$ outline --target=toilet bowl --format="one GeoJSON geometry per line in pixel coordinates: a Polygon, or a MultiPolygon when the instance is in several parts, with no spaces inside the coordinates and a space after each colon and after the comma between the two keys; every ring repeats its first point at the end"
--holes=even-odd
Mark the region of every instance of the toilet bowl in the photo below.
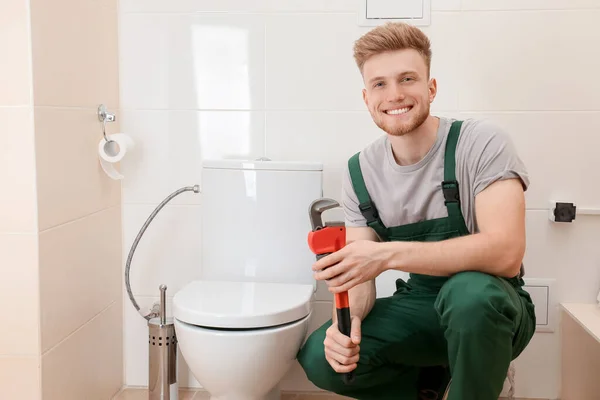
{"type": "Polygon", "coordinates": [[[204,161],[202,172],[201,255],[200,278],[190,282],[178,291],[173,298],[173,318],[180,351],[192,374],[213,400],[278,400],[281,381],[295,361],[296,355],[307,335],[316,286],[311,267],[315,260],[307,245],[307,236],[311,229],[308,212],[311,202],[322,195],[322,167],[321,163],[228,160],[204,161]]]}
{"type": "Polygon", "coordinates": [[[273,284],[265,283],[193,281],[177,293],[173,300],[174,322],[180,349],[191,372],[199,382],[211,395],[211,400],[276,400],[280,398],[278,384],[293,364],[297,353],[306,336],[312,308],[313,285],[273,284]]]}

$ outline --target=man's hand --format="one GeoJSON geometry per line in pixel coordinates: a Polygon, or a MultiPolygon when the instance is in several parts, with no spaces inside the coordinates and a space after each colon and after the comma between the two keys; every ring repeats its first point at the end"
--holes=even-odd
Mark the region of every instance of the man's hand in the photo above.
{"type": "Polygon", "coordinates": [[[314,276],[316,280],[325,280],[329,288],[330,292],[335,293],[346,291],[362,283],[374,279],[384,271],[387,253],[382,252],[381,243],[368,240],[356,240],[338,251],[323,258],[316,262],[312,267],[315,272],[314,276]]]}
{"type": "Polygon", "coordinates": [[[357,366],[360,348],[359,345],[361,338],[361,321],[357,316],[353,316],[351,320],[351,338],[341,333],[338,328],[336,320],[326,331],[326,337],[324,341],[325,357],[328,362],[335,371],[339,373],[345,373],[354,370],[357,366]]]}

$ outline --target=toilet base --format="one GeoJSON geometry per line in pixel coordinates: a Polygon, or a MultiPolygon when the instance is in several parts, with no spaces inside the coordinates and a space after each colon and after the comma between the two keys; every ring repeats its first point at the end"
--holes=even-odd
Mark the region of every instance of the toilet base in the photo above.
{"type": "Polygon", "coordinates": [[[302,319],[285,325],[259,329],[237,330],[217,330],[188,324],[175,318],[175,327],[178,341],[182,356],[194,377],[205,389],[213,400],[279,400],[281,381],[296,361],[296,356],[306,335],[311,314],[302,319]]]}
{"type": "Polygon", "coordinates": [[[211,395],[210,400],[281,400],[281,392],[279,386],[277,386],[268,393],[263,397],[258,398],[254,397],[247,397],[249,396],[235,394],[218,397],[212,396],[211,395]]]}

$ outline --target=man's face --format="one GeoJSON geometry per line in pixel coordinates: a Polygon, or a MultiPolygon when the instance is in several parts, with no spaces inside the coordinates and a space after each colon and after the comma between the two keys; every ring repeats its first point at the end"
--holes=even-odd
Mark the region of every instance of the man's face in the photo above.
{"type": "Polygon", "coordinates": [[[430,105],[436,95],[436,83],[434,79],[429,80],[425,61],[418,51],[411,49],[407,49],[379,54],[368,59],[363,66],[363,78],[365,86],[363,90],[363,98],[375,123],[388,134],[399,136],[410,132],[419,127],[429,117],[430,105]]]}

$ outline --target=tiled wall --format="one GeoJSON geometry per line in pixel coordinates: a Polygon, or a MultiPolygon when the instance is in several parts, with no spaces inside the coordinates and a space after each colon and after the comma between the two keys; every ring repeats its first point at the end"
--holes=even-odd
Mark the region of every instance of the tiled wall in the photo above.
{"type": "MultiPolygon", "coordinates": [[[[63,0],[56,2],[31,0],[31,19],[35,116],[35,138],[39,223],[39,271],[41,315],[41,370],[43,399],[79,399],[91,396],[99,399],[110,398],[122,385],[122,357],[121,232],[120,184],[105,177],[98,163],[97,150],[102,133],[96,113],[97,106],[103,102],[114,113],[118,108],[117,1],[63,0]]],[[[108,127],[110,133],[118,129],[118,122],[108,127]]]]}
{"type": "MultiPolygon", "coordinates": [[[[5,328],[0,335],[0,397],[9,399],[79,400],[83,398],[108,399],[121,388],[123,379],[122,355],[121,228],[120,184],[107,178],[98,164],[97,149],[102,133],[96,113],[97,104],[105,103],[111,111],[118,111],[117,1],[65,0],[50,2],[42,0],[11,0],[0,3],[0,52],[5,55],[0,63],[0,133],[3,144],[0,148],[0,276],[0,300],[5,328]]],[[[119,128],[117,123],[109,127],[109,133],[119,128]]]]}
{"type": "MultiPolygon", "coordinates": [[[[123,163],[123,220],[125,256],[141,226],[157,204],[176,188],[200,183],[200,159],[210,157],[267,157],[286,160],[318,160],[324,162],[325,196],[340,198],[340,174],[348,157],[381,134],[370,119],[361,98],[362,81],[352,59],[352,42],[369,29],[357,26],[358,0],[303,1],[247,0],[194,1],[122,0],[120,11],[120,82],[123,130],[133,136],[138,146],[123,163]]],[[[532,185],[527,194],[527,278],[555,278],[559,301],[593,302],[600,287],[600,248],[596,245],[600,224],[598,217],[581,216],[571,225],[550,224],[547,214],[548,200],[576,201],[580,206],[600,207],[600,166],[596,156],[600,143],[600,81],[593,78],[600,65],[598,52],[600,3],[593,0],[451,0],[433,0],[432,25],[423,29],[433,41],[433,75],[438,79],[439,93],[432,110],[435,114],[466,118],[491,118],[509,130],[531,174],[532,185]]],[[[150,305],[157,296],[160,283],[168,284],[171,297],[184,283],[201,275],[199,224],[200,195],[185,193],[168,204],[149,227],[136,252],[131,273],[133,290],[142,305],[150,305]]],[[[556,398],[559,384],[559,332],[538,334],[517,362],[517,397],[556,398]]],[[[125,384],[146,385],[147,376],[146,324],[125,299],[125,384]]],[[[330,316],[331,298],[320,289],[313,328],[330,316]]],[[[297,368],[285,379],[284,390],[314,390],[297,368]]],[[[393,286],[391,275],[379,280],[380,295],[389,294],[393,286]]],[[[197,386],[183,364],[179,384],[197,386]]]]}
{"type": "Polygon", "coordinates": [[[3,56],[0,65],[0,149],[0,301],[3,316],[0,337],[0,398],[40,400],[39,313],[38,266],[38,239],[35,156],[33,120],[29,16],[29,2],[25,0],[5,0],[0,3],[0,52],[3,56]]]}

